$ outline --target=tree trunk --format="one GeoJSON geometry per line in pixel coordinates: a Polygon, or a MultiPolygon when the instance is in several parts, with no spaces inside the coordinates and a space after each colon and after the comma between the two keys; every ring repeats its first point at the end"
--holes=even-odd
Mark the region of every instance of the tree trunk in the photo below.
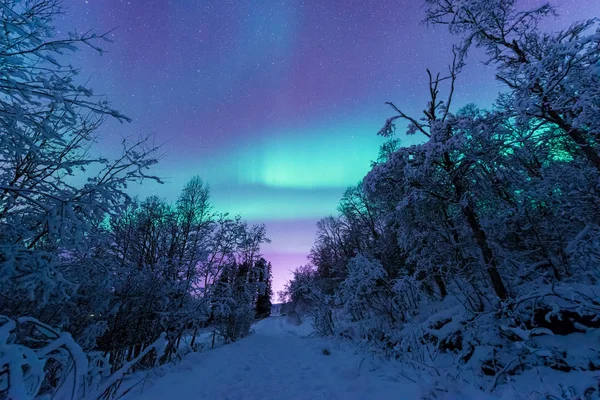
{"type": "Polygon", "coordinates": [[[194,330],[190,346],[193,350],[194,347],[194,343],[195,345],[196,338],[198,327],[195,327],[194,330]]]}
{"type": "Polygon", "coordinates": [[[508,294],[497,267],[497,263],[492,250],[488,244],[486,235],[480,224],[476,214],[471,205],[467,204],[461,208],[473,233],[475,239],[482,253],[486,268],[494,290],[496,294],[500,299],[504,299],[508,298],[508,294]]]}
{"type": "MultiPolygon", "coordinates": [[[[508,298],[508,292],[498,271],[497,263],[492,250],[489,246],[485,232],[482,228],[476,213],[469,199],[467,199],[465,205],[461,205],[461,210],[467,221],[478,246],[481,250],[484,262],[494,290],[497,296],[503,300],[508,298]]],[[[452,179],[453,186],[458,199],[462,199],[466,192],[462,183],[455,174],[452,179]]],[[[450,172],[451,168],[454,164],[451,160],[449,154],[445,152],[444,159],[448,167],[447,171],[450,172]]]]}
{"type": "Polygon", "coordinates": [[[579,129],[575,128],[563,118],[560,114],[550,108],[546,112],[549,118],[545,118],[554,123],[564,130],[568,135],[577,145],[589,162],[600,172],[600,156],[596,150],[591,145],[586,138],[586,133],[579,129]]]}
{"type": "Polygon", "coordinates": [[[600,157],[598,154],[587,141],[585,138],[585,134],[578,129],[570,129],[567,133],[579,147],[585,156],[600,173],[600,157]]]}
{"type": "Polygon", "coordinates": [[[447,290],[444,282],[440,274],[438,273],[437,272],[434,276],[434,281],[435,281],[440,293],[441,298],[445,298],[447,294],[447,290]]]}

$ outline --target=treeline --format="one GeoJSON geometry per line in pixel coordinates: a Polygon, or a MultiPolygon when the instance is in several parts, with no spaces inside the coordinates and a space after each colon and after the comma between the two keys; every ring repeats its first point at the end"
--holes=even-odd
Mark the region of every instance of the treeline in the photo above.
{"type": "Polygon", "coordinates": [[[7,1],[0,4],[0,194],[0,397],[21,400],[46,395],[62,398],[110,398],[118,391],[122,376],[137,369],[155,366],[177,358],[194,347],[197,332],[210,325],[216,340],[233,341],[247,334],[254,319],[270,314],[271,265],[260,256],[260,245],[268,241],[264,225],[252,225],[212,209],[209,188],[198,176],[188,182],[174,205],[154,196],[143,200],[129,198],[126,193],[127,185],[145,180],[161,181],[146,171],[157,162],[157,150],[147,138],[123,141],[123,153],[113,161],[95,154],[93,148],[97,129],[106,118],[129,120],[77,80],[78,70],[68,64],[68,55],[82,45],[97,50],[106,37],[87,33],[83,35],[71,34],[65,39],[54,38],[53,19],[61,12],[59,0],[7,1]]]}
{"type": "MultiPolygon", "coordinates": [[[[455,59],[447,75],[429,73],[428,101],[420,119],[408,115],[393,103],[388,103],[395,113],[378,134],[388,138],[372,168],[360,184],[347,190],[339,203],[339,215],[320,220],[308,267],[299,268],[283,294],[299,308],[310,311],[320,332],[350,338],[412,366],[415,374],[431,374],[432,399],[454,382],[469,382],[490,390],[533,368],[548,368],[561,371],[595,371],[600,365],[599,347],[595,345],[586,357],[576,357],[581,333],[598,334],[600,306],[600,135],[600,42],[597,20],[584,21],[559,32],[545,33],[538,27],[541,20],[555,12],[549,5],[526,11],[517,10],[516,1],[427,0],[427,24],[446,25],[463,40],[454,50],[455,59]],[[482,47],[504,90],[491,110],[472,105],[451,111],[454,89],[464,77],[460,75],[469,48],[482,47]],[[402,148],[394,131],[398,122],[407,122],[407,134],[421,135],[423,143],[402,148]],[[546,335],[567,335],[562,343],[544,341],[546,335]]],[[[582,379],[581,388],[572,389],[569,397],[555,386],[539,398],[572,398],[599,390],[593,379],[582,379]]]]}

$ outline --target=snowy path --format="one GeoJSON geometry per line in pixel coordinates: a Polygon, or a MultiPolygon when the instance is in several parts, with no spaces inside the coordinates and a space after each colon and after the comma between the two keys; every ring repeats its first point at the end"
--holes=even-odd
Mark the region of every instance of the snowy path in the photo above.
{"type": "Polygon", "coordinates": [[[258,323],[253,334],[239,341],[208,352],[193,355],[192,361],[186,360],[179,369],[159,379],[135,398],[139,400],[156,400],[161,399],[178,400],[201,399],[220,400],[272,400],[303,399],[350,400],[355,399],[396,400],[417,398],[416,389],[411,383],[375,367],[367,359],[361,364],[364,356],[350,353],[330,346],[331,342],[323,338],[304,338],[293,332],[285,322],[284,317],[272,317],[258,323]],[[325,347],[331,350],[331,355],[324,355],[322,351],[325,347]]]}

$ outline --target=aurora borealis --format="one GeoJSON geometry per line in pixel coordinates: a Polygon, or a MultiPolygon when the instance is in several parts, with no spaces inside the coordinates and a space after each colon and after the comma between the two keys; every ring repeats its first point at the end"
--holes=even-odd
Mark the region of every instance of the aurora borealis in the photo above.
{"type": "MultiPolygon", "coordinates": [[[[75,55],[83,77],[97,93],[106,94],[113,105],[134,120],[130,125],[109,121],[101,128],[100,146],[109,154],[118,148],[121,135],[153,132],[166,153],[154,173],[165,178],[165,185],[149,184],[131,188],[134,195],[157,195],[173,200],[187,180],[198,174],[211,186],[215,208],[239,214],[246,220],[266,223],[272,243],[264,248],[265,257],[273,263],[274,291],[280,290],[294,267],[305,263],[318,219],[334,212],[345,187],[357,183],[368,170],[382,140],[375,135],[391,111],[382,104],[390,100],[417,116],[425,99],[426,67],[444,72],[449,61],[453,39],[442,28],[431,29],[419,24],[422,17],[422,2],[413,0],[300,1],[125,0],[65,0],[66,13],[57,30],[109,32],[115,43],[106,43],[104,56],[87,49],[75,55]]],[[[458,82],[456,106],[472,102],[489,104],[499,90],[490,70],[476,62],[476,52],[458,82]]],[[[600,3],[596,0],[563,0],[556,2],[562,15],[556,21],[556,27],[600,13],[600,3]]],[[[522,0],[524,7],[543,3],[538,0],[522,0]]],[[[419,138],[403,138],[404,144],[419,138]]]]}

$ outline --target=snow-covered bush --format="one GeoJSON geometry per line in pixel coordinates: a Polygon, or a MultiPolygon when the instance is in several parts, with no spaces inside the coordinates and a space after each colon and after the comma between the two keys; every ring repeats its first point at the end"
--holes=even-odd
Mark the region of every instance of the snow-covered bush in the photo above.
{"type": "Polygon", "coordinates": [[[116,392],[124,376],[132,370],[135,365],[148,356],[157,364],[166,345],[164,334],[156,341],[147,347],[134,359],[118,370],[111,374],[108,360],[96,352],[86,353],[73,339],[69,333],[59,331],[33,318],[23,316],[15,320],[0,315],[0,363],[2,370],[0,377],[0,393],[4,398],[18,400],[53,398],[64,399],[89,399],[111,398],[116,392]]]}
{"type": "Polygon", "coordinates": [[[0,316],[0,363],[2,370],[0,377],[0,392],[3,398],[25,400],[34,398],[39,394],[50,393],[57,387],[74,399],[80,398],[84,393],[88,370],[88,361],[86,355],[68,333],[57,331],[51,327],[33,318],[22,317],[16,320],[11,319],[5,316],[0,316]]]}

